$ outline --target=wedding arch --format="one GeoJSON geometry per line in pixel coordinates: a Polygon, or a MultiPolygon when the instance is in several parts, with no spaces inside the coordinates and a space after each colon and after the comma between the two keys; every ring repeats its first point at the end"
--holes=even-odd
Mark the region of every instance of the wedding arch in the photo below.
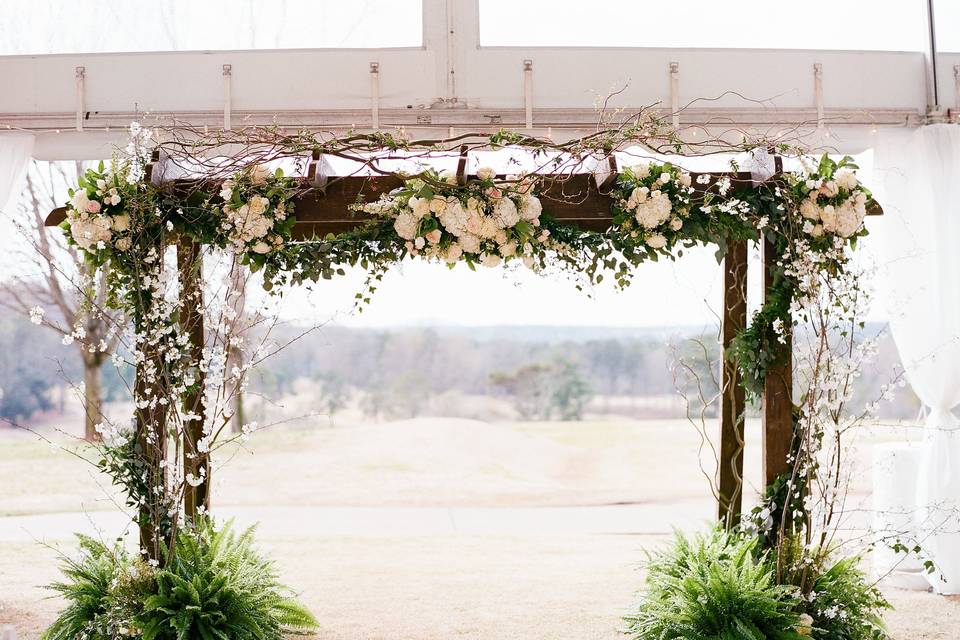
{"type": "Polygon", "coordinates": [[[856,177],[851,159],[806,161],[799,173],[784,172],[780,153],[793,150],[774,141],[721,147],[751,153],[752,169],[692,174],[655,152],[697,152],[676,142],[661,121],[641,114],[617,127],[563,143],[504,130],[493,135],[467,134],[443,140],[409,141],[402,133],[350,134],[332,138],[260,128],[206,135],[194,130],[174,129],[158,144],[136,125],[125,160],[86,172],[67,206],[53,210],[46,224],[61,226],[95,266],[110,264],[113,301],[130,315],[135,330],[135,436],[124,453],[104,462],[126,481],[130,506],[137,508],[141,547],[156,560],[179,507],[189,520],[211,509],[209,442],[218,428],[205,413],[204,383],[212,368],[204,321],[203,245],[233,248],[254,271],[263,270],[265,288],[334,277],[350,264],[370,271],[363,302],[389,266],[408,256],[491,266],[512,260],[535,269],[556,263],[595,283],[611,273],[619,286],[627,286],[634,268],[645,260],[676,257],[693,244],[716,244],[724,274],[718,492],[717,518],[729,524],[740,521],[746,394],[762,399],[763,478],[769,494],[783,504],[794,499],[790,471],[796,452],[791,350],[793,302],[810,284],[798,264],[825,271],[844,269],[843,249],[863,234],[863,215],[881,210],[856,177]],[[490,147],[533,156],[536,169],[506,176],[486,167],[467,173],[471,153],[490,147]],[[761,310],[747,323],[747,249],[750,241],[762,243],[764,298],[761,310]],[[169,306],[154,291],[164,250],[175,244],[179,299],[169,306]],[[302,160],[299,178],[266,169],[267,163],[286,158],[302,160]],[[170,468],[180,464],[183,480],[174,507],[165,493],[170,468]],[[646,148],[636,166],[623,166],[617,154],[638,143],[646,148]],[[352,159],[359,168],[337,176],[328,158],[352,159]],[[436,171],[428,162],[454,153],[456,170],[436,171]],[[415,171],[384,168],[388,159],[414,160],[415,171]],[[180,430],[170,431],[165,423],[175,407],[182,413],[180,430]],[[180,460],[168,460],[171,434],[180,460]]]}

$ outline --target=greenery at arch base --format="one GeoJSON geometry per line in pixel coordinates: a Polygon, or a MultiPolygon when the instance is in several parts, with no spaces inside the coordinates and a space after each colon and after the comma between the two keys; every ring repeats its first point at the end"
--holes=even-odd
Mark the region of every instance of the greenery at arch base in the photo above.
{"type": "MultiPolygon", "coordinates": [[[[350,266],[365,269],[369,275],[357,303],[367,304],[388,268],[411,256],[471,268],[513,263],[538,271],[570,273],[580,288],[612,279],[617,287],[629,286],[634,269],[643,262],[679,258],[688,247],[713,244],[720,259],[730,241],[767,241],[783,259],[776,267],[762,307],[735,340],[728,356],[737,362],[747,394],[759,396],[768,370],[782,362],[799,292],[809,285],[793,266],[802,257],[829,273],[841,273],[846,264],[845,249],[867,233],[862,222],[872,198],[856,177],[851,158],[836,161],[825,155],[814,161],[805,160],[803,172],[783,174],[758,185],[733,184],[726,178],[703,177],[703,193],[698,194],[687,171],[669,162],[642,162],[619,173],[610,195],[612,224],[605,232],[588,231],[557,221],[537,195],[543,184],[536,174],[499,177],[490,169],[479,169],[477,177],[460,184],[455,176],[428,169],[404,177],[404,186],[372,202],[358,202],[352,209],[366,214],[353,231],[302,241],[292,242],[296,196],[313,188],[280,172],[250,164],[216,187],[200,183],[187,193],[145,183],[135,160],[88,171],[71,194],[64,232],[94,266],[109,266],[111,302],[126,313],[136,328],[149,321],[157,304],[143,284],[150,279],[160,248],[175,235],[238,253],[251,270],[262,272],[265,289],[281,293],[286,286],[334,278],[350,266]]],[[[661,590],[628,621],[628,632],[637,638],[792,638],[816,633],[816,637],[870,639],[885,637],[875,610],[885,605],[881,596],[866,583],[854,564],[820,568],[820,579],[833,579],[838,599],[855,599],[858,609],[844,624],[830,624],[788,586],[771,577],[769,543],[743,531],[722,533],[691,543],[680,540],[672,556],[660,557],[661,590]],[[667,620],[669,610],[685,614],[691,619],[667,620]],[[712,616],[713,626],[699,624],[712,616]]],[[[106,464],[125,485],[131,506],[142,504],[151,488],[141,481],[135,446],[106,464]]],[[[770,488],[774,517],[802,528],[803,490],[781,479],[770,488]]],[[[171,622],[154,636],[139,628],[145,638],[182,636],[171,622]]],[[[171,317],[161,339],[176,344],[179,330],[171,317]]],[[[183,597],[193,598],[190,585],[180,584],[183,597]]],[[[169,603],[174,619],[180,609],[169,603]]]]}

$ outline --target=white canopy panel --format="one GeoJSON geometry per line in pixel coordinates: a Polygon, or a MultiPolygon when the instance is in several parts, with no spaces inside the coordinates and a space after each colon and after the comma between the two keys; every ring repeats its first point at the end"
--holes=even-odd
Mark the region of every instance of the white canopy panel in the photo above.
{"type": "MultiPolygon", "coordinates": [[[[101,157],[132,119],[170,124],[174,119],[209,127],[264,123],[338,129],[405,128],[413,135],[439,135],[476,129],[527,128],[536,134],[568,137],[597,128],[596,105],[609,96],[608,107],[628,114],[654,104],[668,113],[681,109],[677,124],[769,134],[799,125],[825,145],[841,151],[858,151],[871,145],[878,126],[910,126],[923,123],[932,100],[930,69],[923,52],[565,47],[480,47],[478,0],[423,0],[423,47],[376,49],[322,49],[0,56],[0,127],[39,131],[35,154],[45,159],[101,157]]],[[[952,74],[960,54],[940,54],[939,94],[942,108],[960,109],[960,83],[952,74]]]]}

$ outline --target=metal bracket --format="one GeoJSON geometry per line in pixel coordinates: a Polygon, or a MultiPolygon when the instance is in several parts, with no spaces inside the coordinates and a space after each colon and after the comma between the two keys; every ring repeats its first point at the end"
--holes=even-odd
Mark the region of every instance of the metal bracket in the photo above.
{"type": "Polygon", "coordinates": [[[232,81],[232,64],[222,64],[224,98],[223,125],[223,129],[227,131],[231,130],[232,108],[232,91],[231,87],[232,81]]]}
{"type": "Polygon", "coordinates": [[[533,63],[531,59],[525,59],[523,62],[524,84],[525,123],[526,129],[533,129],[533,92],[532,83],[533,63]]]}
{"type": "Polygon", "coordinates": [[[612,154],[607,156],[603,156],[597,159],[592,171],[596,188],[601,193],[606,193],[616,180],[618,172],[618,162],[616,157],[612,154]]]}
{"type": "Polygon", "coordinates": [[[85,66],[76,66],[75,71],[76,95],[76,120],[75,125],[76,131],[83,131],[83,125],[85,110],[85,66]]]}
{"type": "Polygon", "coordinates": [[[333,168],[317,149],[313,150],[307,171],[307,182],[325,194],[328,181],[333,174],[333,168]]]}
{"type": "Polygon", "coordinates": [[[821,130],[824,126],[823,84],[822,86],[823,73],[822,63],[814,63],[814,86],[815,100],[817,115],[817,127],[821,130]]]}
{"type": "Polygon", "coordinates": [[[380,95],[379,72],[379,62],[370,62],[371,96],[371,125],[374,130],[380,129],[379,109],[380,95]]]}
{"type": "Polygon", "coordinates": [[[679,62],[672,62],[669,64],[670,84],[670,92],[672,119],[672,125],[675,130],[679,129],[680,124],[679,109],[679,62]]]}
{"type": "Polygon", "coordinates": [[[457,184],[461,186],[466,184],[466,178],[467,180],[466,171],[468,162],[469,146],[467,145],[460,145],[456,176],[457,184]]]}

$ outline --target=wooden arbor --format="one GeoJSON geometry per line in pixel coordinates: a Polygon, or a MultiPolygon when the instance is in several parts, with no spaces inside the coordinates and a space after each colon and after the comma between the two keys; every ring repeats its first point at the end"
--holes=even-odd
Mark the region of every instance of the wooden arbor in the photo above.
{"type": "MultiPolygon", "coordinates": [[[[306,190],[294,201],[297,220],[293,232],[293,241],[303,241],[351,230],[370,218],[367,214],[349,212],[349,204],[376,199],[382,194],[402,185],[402,179],[392,175],[374,176],[364,175],[334,176],[321,156],[313,155],[306,177],[299,179],[312,189],[306,190]]],[[[611,225],[609,189],[615,182],[618,169],[615,157],[608,157],[592,172],[547,176],[545,189],[539,194],[547,212],[561,222],[588,230],[603,231],[611,225]]],[[[742,503],[745,396],[736,362],[724,359],[721,378],[719,495],[717,514],[720,520],[730,523],[738,521],[742,503]]],[[[792,358],[788,356],[779,366],[768,372],[763,395],[762,416],[763,481],[767,484],[789,469],[788,456],[793,435],[792,414],[792,358]]],[[[723,260],[724,280],[722,323],[722,347],[726,354],[735,336],[747,325],[748,241],[730,241],[723,260]]],[[[180,321],[196,355],[201,354],[205,338],[202,308],[202,261],[200,247],[187,238],[177,239],[178,267],[185,312],[180,321]]],[[[184,508],[189,517],[209,507],[210,466],[208,456],[189,443],[184,445],[184,471],[198,477],[203,469],[207,480],[196,487],[187,484],[184,490],[184,508]]],[[[711,174],[703,184],[693,173],[693,185],[700,194],[715,188],[717,181],[726,178],[735,186],[757,185],[749,172],[711,174]]],[[[763,251],[765,292],[778,259],[773,245],[764,242],[763,251]]],[[[202,414],[201,392],[195,391],[182,399],[186,414],[202,414]]],[[[187,438],[194,444],[202,437],[203,417],[184,424],[187,438]]],[[[48,227],[64,221],[66,208],[57,208],[46,219],[48,227]]],[[[147,167],[147,178],[159,183],[156,160],[147,167]]],[[[461,154],[457,179],[464,182],[467,157],[461,154]]],[[[775,172],[783,171],[780,159],[776,157],[775,172]]],[[[792,344],[788,333],[786,350],[789,355],[792,344]]],[[[161,460],[148,460],[150,465],[159,465],[161,460]]],[[[176,180],[170,188],[177,189],[176,180]]]]}

